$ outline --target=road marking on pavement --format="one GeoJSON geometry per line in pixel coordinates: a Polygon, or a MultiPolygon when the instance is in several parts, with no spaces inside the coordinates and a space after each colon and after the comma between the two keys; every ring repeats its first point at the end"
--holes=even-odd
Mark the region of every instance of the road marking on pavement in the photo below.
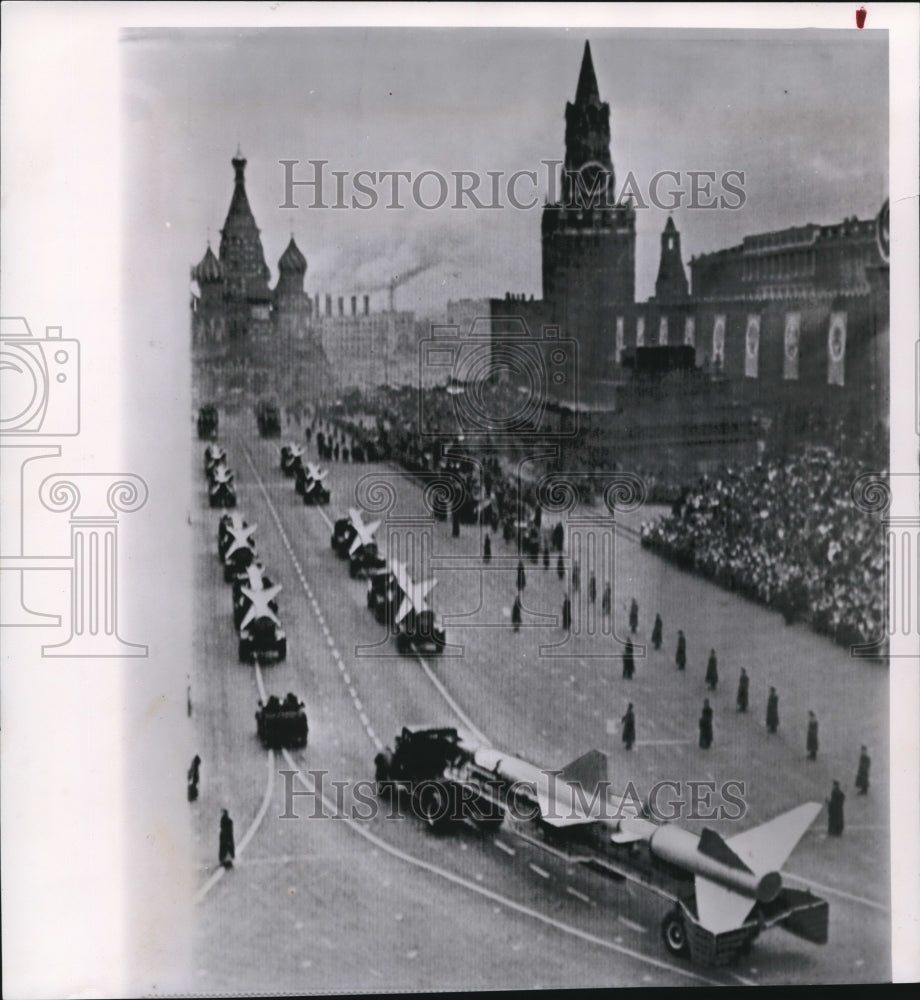
{"type": "MultiPolygon", "coordinates": [[[[248,449],[243,445],[243,452],[263,496],[306,595],[323,632],[336,664],[343,677],[347,676],[342,658],[337,649],[334,640],[327,626],[319,604],[308,582],[278,513],[254,464],[248,449]]],[[[348,689],[365,730],[378,751],[385,747],[372,728],[366,715],[361,710],[361,704],[348,678],[348,689]]],[[[329,527],[333,527],[326,515],[317,508],[317,512],[323,517],[329,527]]]]}
{"type": "MultiPolygon", "coordinates": [[[[343,820],[347,826],[381,850],[407,863],[476,893],[515,912],[528,916],[544,924],[594,945],[629,957],[644,964],[683,978],[712,985],[723,985],[720,981],[671,963],[657,959],[615,942],[602,938],[503,896],[488,888],[470,881],[462,876],[405,852],[377,836],[364,825],[346,816],[343,820]]],[[[312,779],[298,770],[297,775],[311,794],[328,799],[317,791],[312,779]]],[[[287,750],[282,749],[282,753],[293,768],[294,763],[287,750]]],[[[326,805],[331,807],[335,804],[327,800],[326,805]]]]}
{"type": "Polygon", "coordinates": [[[507,854],[515,857],[516,853],[515,849],[506,844],[502,841],[498,839],[494,839],[494,845],[507,854]]]}
{"type": "Polygon", "coordinates": [[[550,877],[550,873],[531,862],[532,863],[528,863],[528,867],[541,877],[547,879],[550,877]]]}
{"type": "Polygon", "coordinates": [[[616,919],[625,926],[639,933],[647,933],[648,929],[647,927],[643,925],[630,920],[621,915],[616,919]]]}
{"type": "Polygon", "coordinates": [[[566,892],[585,903],[591,905],[596,905],[592,899],[585,894],[570,886],[566,886],[566,892]]]}

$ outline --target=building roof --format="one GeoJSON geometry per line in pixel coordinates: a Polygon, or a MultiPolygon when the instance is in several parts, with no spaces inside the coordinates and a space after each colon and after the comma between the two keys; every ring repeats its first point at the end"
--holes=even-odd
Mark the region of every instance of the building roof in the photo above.
{"type": "Polygon", "coordinates": [[[305,273],[307,269],[307,262],[304,256],[297,246],[293,236],[292,236],[288,245],[278,262],[279,271],[286,272],[305,273]]]}
{"type": "Polygon", "coordinates": [[[575,100],[575,105],[585,105],[591,103],[600,103],[599,92],[589,44],[586,40],[575,100]]]}
{"type": "Polygon", "coordinates": [[[223,277],[221,265],[214,254],[209,243],[208,245],[205,254],[194,270],[194,278],[199,284],[214,283],[219,283],[223,277]]]}

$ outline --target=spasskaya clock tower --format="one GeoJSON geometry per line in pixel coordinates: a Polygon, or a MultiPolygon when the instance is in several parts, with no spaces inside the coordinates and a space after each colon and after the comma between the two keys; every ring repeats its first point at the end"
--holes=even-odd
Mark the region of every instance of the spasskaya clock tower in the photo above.
{"type": "Polygon", "coordinates": [[[589,43],[586,42],[574,103],[566,103],[565,158],[560,187],[561,199],[545,206],[542,218],[542,256],[543,298],[552,322],[558,325],[563,336],[576,338],[579,345],[579,366],[585,373],[598,371],[615,351],[615,311],[617,304],[633,304],[635,297],[635,213],[631,204],[616,202],[614,169],[610,151],[610,106],[600,99],[589,43]]]}

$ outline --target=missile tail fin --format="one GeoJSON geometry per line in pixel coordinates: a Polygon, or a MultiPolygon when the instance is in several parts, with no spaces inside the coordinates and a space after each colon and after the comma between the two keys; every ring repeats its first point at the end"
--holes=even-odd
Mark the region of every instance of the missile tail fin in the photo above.
{"type": "Polygon", "coordinates": [[[698,874],[695,878],[695,892],[698,918],[701,926],[712,933],[717,934],[736,929],[742,926],[754,905],[754,900],[698,874]]]}
{"type": "Polygon", "coordinates": [[[563,767],[561,774],[563,780],[572,784],[579,784],[587,791],[593,792],[601,782],[607,783],[608,777],[608,757],[602,752],[595,749],[586,753],[563,767]]]}
{"type": "Polygon", "coordinates": [[[726,843],[756,875],[760,876],[772,871],[779,871],[786,860],[821,810],[822,806],[814,802],[801,805],[761,825],[730,838],[726,843]]]}

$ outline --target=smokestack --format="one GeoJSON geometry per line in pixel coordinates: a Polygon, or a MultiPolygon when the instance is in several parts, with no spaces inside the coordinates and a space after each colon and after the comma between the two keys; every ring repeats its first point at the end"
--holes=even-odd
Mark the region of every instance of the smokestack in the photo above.
{"type": "Polygon", "coordinates": [[[332,313],[332,297],[330,294],[326,294],[325,299],[325,313],[327,317],[331,317],[332,313]]]}
{"type": "Polygon", "coordinates": [[[365,316],[369,315],[369,295],[365,294],[363,297],[363,312],[365,316]]]}
{"type": "Polygon", "coordinates": [[[337,301],[338,305],[338,314],[340,317],[344,316],[344,296],[339,296],[337,301]]]}
{"type": "Polygon", "coordinates": [[[357,314],[357,296],[353,295],[351,297],[351,314],[354,318],[357,314]]]}

